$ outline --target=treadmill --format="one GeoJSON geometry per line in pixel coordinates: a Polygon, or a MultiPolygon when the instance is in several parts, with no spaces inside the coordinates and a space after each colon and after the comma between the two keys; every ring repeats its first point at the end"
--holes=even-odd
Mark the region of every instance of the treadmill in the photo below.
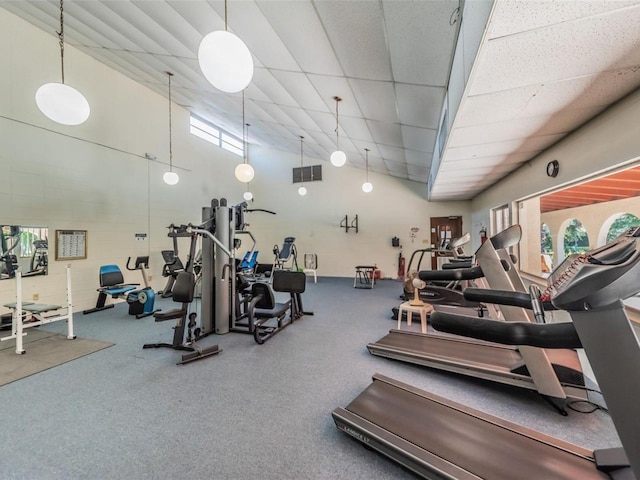
{"type": "MultiPolygon", "coordinates": [[[[535,390],[562,415],[568,414],[563,406],[554,403],[553,398],[563,402],[567,399],[588,400],[582,368],[577,352],[573,349],[547,350],[531,346],[513,346],[479,341],[474,339],[430,333],[425,334],[400,330],[391,330],[388,334],[376,342],[366,345],[371,354],[393,359],[535,390]]],[[[507,248],[517,244],[520,240],[522,232],[520,225],[514,225],[487,240],[475,254],[484,274],[487,283],[492,289],[501,290],[506,298],[507,292],[528,296],[526,288],[514,265],[507,248]]],[[[499,308],[503,318],[508,322],[537,322],[530,309],[523,308],[524,303],[511,301],[511,304],[501,304],[499,308]]],[[[456,313],[456,307],[443,308],[439,306],[435,311],[456,313]]],[[[421,272],[421,277],[432,274],[430,272],[421,272]]],[[[486,303],[491,298],[479,299],[486,303]]],[[[467,289],[468,294],[477,290],[467,289]]]]}
{"type": "Polygon", "coordinates": [[[383,376],[375,374],[372,384],[345,408],[336,408],[331,415],[339,429],[424,477],[431,479],[563,479],[570,480],[599,479],[640,480],[640,403],[640,344],[626,314],[622,300],[640,292],[640,228],[634,228],[603,247],[569,258],[553,271],[548,280],[548,290],[551,302],[557,307],[569,311],[573,323],[555,324],[507,323],[460,315],[436,312],[432,318],[434,327],[454,333],[478,336],[483,339],[495,337],[501,342],[542,346],[546,348],[574,348],[578,342],[585,349],[623,447],[592,451],[481,412],[383,376]]]}

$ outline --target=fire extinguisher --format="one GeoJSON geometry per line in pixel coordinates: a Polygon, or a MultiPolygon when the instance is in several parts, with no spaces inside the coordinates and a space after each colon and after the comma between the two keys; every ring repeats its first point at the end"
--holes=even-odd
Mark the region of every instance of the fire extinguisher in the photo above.
{"type": "Polygon", "coordinates": [[[402,253],[402,252],[399,253],[398,268],[398,277],[400,280],[404,280],[405,272],[405,258],[402,253]]]}
{"type": "Polygon", "coordinates": [[[487,232],[485,226],[481,227],[479,234],[480,233],[481,244],[484,244],[487,239],[487,232]]]}

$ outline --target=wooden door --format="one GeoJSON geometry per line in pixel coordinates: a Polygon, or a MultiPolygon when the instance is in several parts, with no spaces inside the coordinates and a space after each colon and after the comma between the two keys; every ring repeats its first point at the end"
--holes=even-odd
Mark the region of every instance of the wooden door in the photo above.
{"type": "MultiPolygon", "coordinates": [[[[462,236],[462,216],[450,216],[446,217],[430,217],[431,241],[431,247],[440,250],[445,250],[448,244],[451,240],[462,236]]],[[[438,269],[438,258],[452,255],[450,254],[434,252],[433,251],[432,256],[431,268],[434,270],[438,269]]]]}

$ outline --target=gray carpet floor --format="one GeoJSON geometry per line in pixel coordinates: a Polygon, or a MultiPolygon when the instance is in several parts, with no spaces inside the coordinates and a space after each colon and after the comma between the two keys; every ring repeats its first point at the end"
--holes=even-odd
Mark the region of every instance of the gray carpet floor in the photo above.
{"type": "MultiPolygon", "coordinates": [[[[0,476],[3,480],[144,479],[410,479],[416,476],[337,430],[331,418],[332,409],[346,405],[371,383],[371,375],[377,372],[591,449],[620,445],[607,412],[559,416],[533,392],[376,357],[367,352],[365,345],[384,336],[396,324],[390,319],[391,307],[398,305],[401,283],[389,280],[379,282],[373,290],[354,289],[352,278],[324,278],[309,284],[303,298],[305,308],[316,313],[302,318],[260,347],[251,336],[235,333],[203,339],[202,345],[219,344],[223,351],[219,355],[181,366],[175,365],[182,353],[168,349],[142,350],[144,342],[171,341],[171,322],[155,323],[152,317],[137,320],[127,314],[127,305],[86,316],[78,315],[75,324],[76,335],[115,343],[112,347],[0,387],[0,439],[4,449],[0,457],[0,476]]],[[[169,299],[158,299],[156,307],[174,308],[169,299]]],[[[50,324],[46,329],[63,333],[64,325],[50,324]]]]}

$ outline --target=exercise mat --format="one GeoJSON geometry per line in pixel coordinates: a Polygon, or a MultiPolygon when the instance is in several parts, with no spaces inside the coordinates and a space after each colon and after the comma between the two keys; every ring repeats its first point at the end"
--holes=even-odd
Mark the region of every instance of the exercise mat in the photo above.
{"type": "Polygon", "coordinates": [[[113,343],[81,338],[67,339],[65,335],[33,329],[24,337],[24,344],[25,354],[19,355],[15,353],[15,340],[9,340],[0,343],[0,386],[10,383],[98,351],[114,345],[113,343]]]}

